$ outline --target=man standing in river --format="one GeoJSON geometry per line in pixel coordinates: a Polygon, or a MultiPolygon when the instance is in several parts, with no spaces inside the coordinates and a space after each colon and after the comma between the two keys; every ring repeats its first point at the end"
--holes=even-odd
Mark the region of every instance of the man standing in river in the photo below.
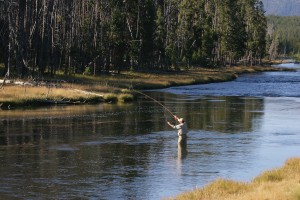
{"type": "Polygon", "coordinates": [[[175,115],[174,117],[176,121],[178,121],[179,124],[178,125],[174,125],[167,121],[167,124],[174,129],[177,129],[178,131],[178,144],[185,144],[186,142],[186,141],[188,130],[187,126],[183,118],[179,118],[175,115]]]}

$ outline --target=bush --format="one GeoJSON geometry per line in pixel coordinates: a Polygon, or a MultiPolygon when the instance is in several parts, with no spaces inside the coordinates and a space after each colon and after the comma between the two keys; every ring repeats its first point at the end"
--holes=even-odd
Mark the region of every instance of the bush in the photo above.
{"type": "Polygon", "coordinates": [[[104,96],[104,100],[105,102],[116,103],[118,100],[118,98],[116,94],[113,94],[109,93],[111,94],[107,94],[104,96]]]}
{"type": "Polygon", "coordinates": [[[134,96],[131,94],[120,94],[118,97],[118,99],[119,101],[124,103],[133,101],[134,100],[134,96]]]}

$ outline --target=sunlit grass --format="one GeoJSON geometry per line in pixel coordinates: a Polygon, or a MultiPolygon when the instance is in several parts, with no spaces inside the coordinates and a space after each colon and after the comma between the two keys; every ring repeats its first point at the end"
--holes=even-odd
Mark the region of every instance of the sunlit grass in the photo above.
{"type": "Polygon", "coordinates": [[[59,88],[36,87],[13,86],[5,86],[1,91],[0,101],[12,100],[17,99],[56,99],[63,98],[76,99],[82,97],[83,95],[71,89],[59,88]]]}
{"type": "Polygon", "coordinates": [[[0,102],[6,105],[10,105],[17,106],[17,105],[24,106],[24,105],[37,106],[40,104],[45,104],[46,100],[61,101],[69,101],[73,102],[77,101],[86,101],[90,102],[101,101],[101,100],[98,96],[90,94],[78,92],[78,91],[68,88],[55,88],[39,87],[35,87],[15,86],[9,85],[11,86],[6,86],[0,90],[0,102]]]}
{"type": "Polygon", "coordinates": [[[255,184],[256,183],[265,182],[276,182],[292,178],[299,178],[299,182],[300,180],[300,158],[292,158],[294,159],[289,159],[282,168],[267,171],[263,173],[258,177],[254,179],[255,184]]]}
{"type": "Polygon", "coordinates": [[[132,102],[134,100],[134,96],[131,94],[122,94],[118,95],[118,101],[121,102],[125,103],[128,102],[132,102]]]}
{"type": "Polygon", "coordinates": [[[102,100],[108,102],[128,102],[134,99],[136,94],[133,90],[166,88],[172,86],[197,84],[228,81],[237,78],[236,74],[243,73],[248,73],[260,71],[269,71],[280,70],[282,69],[267,66],[253,67],[237,67],[223,68],[193,68],[188,70],[174,71],[135,72],[129,71],[124,71],[120,74],[112,74],[97,76],[77,75],[67,76],[61,73],[59,73],[53,77],[44,78],[46,81],[55,83],[58,87],[41,87],[21,86],[5,85],[3,89],[0,90],[0,103],[8,103],[18,105],[26,105],[26,103],[34,104],[38,104],[38,102],[47,99],[67,99],[75,101],[83,101],[98,102],[102,100]],[[102,94],[102,99],[100,97],[102,94]]]}
{"type": "Polygon", "coordinates": [[[104,97],[104,98],[106,102],[114,103],[118,101],[118,96],[116,94],[108,93],[109,94],[105,94],[104,97]]]}
{"type": "Polygon", "coordinates": [[[288,160],[282,168],[280,168],[264,172],[259,176],[255,178],[252,182],[248,183],[237,182],[228,180],[217,180],[203,188],[197,189],[193,191],[181,194],[173,199],[182,200],[229,200],[227,199],[234,200],[263,200],[267,199],[294,200],[300,200],[300,158],[293,158],[288,160]]]}

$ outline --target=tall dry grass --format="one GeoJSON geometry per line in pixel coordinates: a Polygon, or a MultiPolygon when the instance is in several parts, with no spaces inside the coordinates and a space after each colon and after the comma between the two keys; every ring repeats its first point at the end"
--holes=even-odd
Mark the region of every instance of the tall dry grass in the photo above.
{"type": "Polygon", "coordinates": [[[11,101],[16,100],[37,99],[60,99],[64,98],[75,99],[82,97],[83,95],[78,92],[71,89],[59,88],[36,87],[15,86],[5,86],[0,92],[0,102],[11,101]]]}
{"type": "Polygon", "coordinates": [[[124,90],[119,90],[111,87],[95,86],[80,85],[72,86],[66,84],[61,88],[34,87],[30,86],[29,87],[21,86],[6,86],[0,90],[0,104],[15,106],[36,106],[45,104],[47,100],[56,101],[86,102],[88,103],[109,102],[115,103],[119,102],[124,103],[133,101],[134,95],[130,91],[124,90]]]}
{"type": "MultiPolygon", "coordinates": [[[[11,86],[5,85],[4,89],[0,89],[0,103],[6,103],[18,105],[37,104],[39,100],[50,99],[70,99],[75,101],[82,100],[82,101],[92,99],[93,103],[99,101],[99,96],[76,91],[71,90],[74,89],[88,91],[99,94],[103,94],[103,100],[109,102],[126,102],[134,100],[134,92],[122,92],[123,89],[151,89],[164,88],[172,86],[197,84],[206,83],[227,81],[235,79],[237,73],[247,73],[261,71],[282,70],[278,68],[264,67],[260,67],[243,67],[215,68],[211,69],[207,68],[194,68],[180,71],[138,72],[124,71],[120,74],[116,74],[96,76],[89,76],[79,75],[67,76],[60,74],[55,75],[55,80],[65,80],[62,84],[63,88],[32,87],[18,86],[11,86]]],[[[3,66],[0,67],[3,71],[3,66]]]]}
{"type": "Polygon", "coordinates": [[[203,188],[181,194],[173,199],[182,200],[300,200],[300,158],[293,158],[288,160],[282,168],[267,171],[263,173],[259,176],[255,178],[252,182],[248,183],[237,182],[228,180],[217,180],[203,188]]]}
{"type": "Polygon", "coordinates": [[[104,99],[96,95],[86,93],[67,88],[55,88],[39,87],[11,86],[6,86],[0,90],[0,104],[2,104],[2,108],[11,107],[38,106],[42,105],[49,104],[49,101],[57,102],[58,101],[67,101],[76,103],[81,102],[97,102],[104,101],[104,99]]]}

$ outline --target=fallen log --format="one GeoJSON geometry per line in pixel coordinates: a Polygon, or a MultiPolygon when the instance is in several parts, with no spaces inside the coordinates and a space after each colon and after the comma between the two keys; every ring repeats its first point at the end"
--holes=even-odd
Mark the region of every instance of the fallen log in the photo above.
{"type": "Polygon", "coordinates": [[[105,97],[102,95],[94,92],[84,91],[86,90],[72,89],[75,91],[80,92],[84,94],[97,96],[101,97],[105,97]]]}

